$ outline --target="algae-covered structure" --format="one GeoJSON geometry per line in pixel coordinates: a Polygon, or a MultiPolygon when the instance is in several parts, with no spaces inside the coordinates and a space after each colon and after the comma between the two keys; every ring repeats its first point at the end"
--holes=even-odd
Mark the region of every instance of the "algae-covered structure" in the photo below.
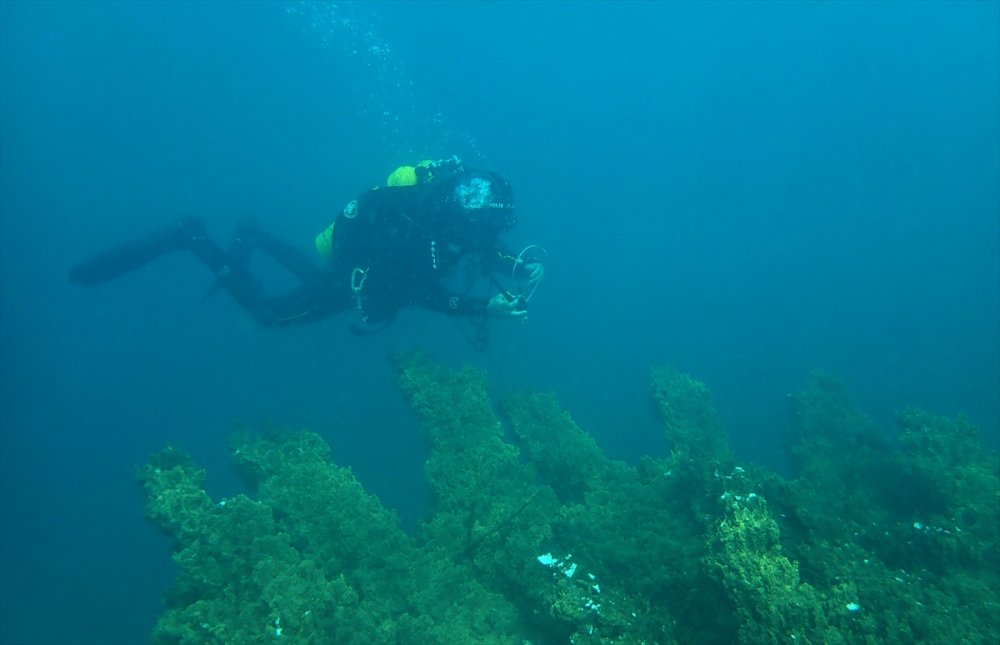
{"type": "Polygon", "coordinates": [[[610,459],[550,394],[510,393],[495,403],[481,370],[452,370],[415,355],[398,359],[398,383],[422,421],[430,449],[425,472],[432,494],[425,520],[411,533],[343,467],[331,462],[329,446],[314,432],[235,435],[232,454],[246,479],[248,494],[213,500],[203,489],[204,472],[184,453],[168,447],[138,471],[150,518],[174,538],[178,577],[153,632],[154,643],[312,644],[609,643],[1000,643],[1000,491],[997,455],[984,451],[976,427],[913,409],[899,414],[900,434],[893,442],[852,406],[840,383],[817,375],[793,401],[786,440],[796,468],[790,480],[734,457],[705,384],[668,368],[653,370],[651,402],[660,412],[671,454],[632,465],[610,459]]]}

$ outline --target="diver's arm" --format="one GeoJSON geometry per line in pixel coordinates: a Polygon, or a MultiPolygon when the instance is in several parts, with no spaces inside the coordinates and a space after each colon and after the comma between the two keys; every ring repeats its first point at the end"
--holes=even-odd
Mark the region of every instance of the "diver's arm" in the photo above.
{"type": "Polygon", "coordinates": [[[448,315],[464,317],[487,316],[487,301],[469,297],[444,289],[430,289],[425,291],[413,300],[413,304],[422,308],[448,315]]]}
{"type": "Polygon", "coordinates": [[[437,289],[426,293],[420,298],[414,301],[417,306],[448,315],[464,317],[486,317],[526,319],[527,313],[521,300],[507,293],[498,293],[488,301],[465,296],[443,289],[437,289]]]}

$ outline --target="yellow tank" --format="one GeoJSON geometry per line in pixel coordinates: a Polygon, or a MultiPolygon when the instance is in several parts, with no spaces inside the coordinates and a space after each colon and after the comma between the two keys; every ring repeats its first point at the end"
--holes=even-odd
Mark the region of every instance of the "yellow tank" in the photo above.
{"type": "Polygon", "coordinates": [[[418,182],[416,167],[412,166],[400,166],[389,175],[386,181],[386,185],[390,187],[405,186],[415,186],[418,182]]]}
{"type": "Polygon", "coordinates": [[[333,257],[332,244],[332,239],[335,223],[332,223],[315,237],[315,247],[319,254],[325,258],[329,259],[333,257]]]}

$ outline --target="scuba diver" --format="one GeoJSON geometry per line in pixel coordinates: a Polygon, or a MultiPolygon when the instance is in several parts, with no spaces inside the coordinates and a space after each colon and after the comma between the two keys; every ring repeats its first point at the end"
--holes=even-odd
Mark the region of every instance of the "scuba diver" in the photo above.
{"type": "Polygon", "coordinates": [[[369,190],[347,204],[332,223],[315,238],[315,247],[324,260],[322,268],[301,250],[260,230],[250,221],[241,222],[233,246],[227,251],[208,238],[200,218],[187,218],[139,239],[116,246],[70,269],[69,280],[84,287],[100,284],[137,269],[168,252],[189,250],[215,274],[217,281],[262,327],[313,323],[353,307],[360,312],[361,324],[351,324],[351,332],[363,336],[387,327],[401,309],[415,306],[474,321],[476,347],[484,347],[488,336],[486,317],[526,319],[527,304],[544,274],[544,249],[533,244],[517,255],[502,246],[497,238],[516,224],[510,185],[496,173],[467,169],[458,157],[397,168],[382,186],[369,190]],[[284,294],[268,295],[246,266],[252,251],[265,253],[296,277],[298,284],[284,294]],[[497,292],[489,301],[467,296],[478,276],[485,276],[497,292]],[[464,291],[449,286],[460,267],[466,271],[464,291]],[[508,276],[514,292],[502,286],[496,275],[508,276]]]}

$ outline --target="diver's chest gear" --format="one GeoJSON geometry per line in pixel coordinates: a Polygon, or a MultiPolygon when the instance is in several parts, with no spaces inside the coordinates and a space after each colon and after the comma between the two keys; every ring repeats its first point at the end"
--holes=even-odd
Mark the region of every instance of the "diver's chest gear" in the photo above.
{"type": "Polygon", "coordinates": [[[512,202],[509,187],[503,179],[490,173],[466,172],[457,159],[398,169],[383,186],[365,193],[348,203],[333,223],[316,238],[316,249],[329,260],[334,271],[342,276],[338,289],[349,288],[349,297],[366,322],[383,322],[399,310],[426,299],[465,267],[467,292],[476,277],[489,273],[496,235],[513,225],[512,202]]]}
{"type": "Polygon", "coordinates": [[[433,271],[444,270],[448,270],[457,265],[463,254],[464,246],[454,242],[446,242],[441,244],[435,239],[431,239],[429,243],[429,260],[430,266],[433,271]]]}

